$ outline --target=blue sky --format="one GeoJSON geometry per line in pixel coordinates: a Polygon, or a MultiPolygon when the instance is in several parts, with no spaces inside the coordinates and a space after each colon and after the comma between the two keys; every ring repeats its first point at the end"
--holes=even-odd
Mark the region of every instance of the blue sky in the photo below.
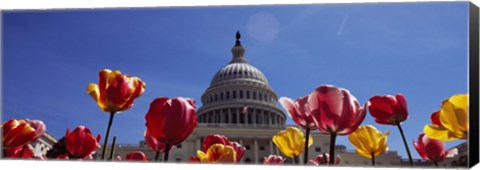
{"type": "MultiPolygon", "coordinates": [[[[147,85],[145,94],[136,100],[133,108],[116,116],[111,134],[118,136],[118,143],[136,143],[143,138],[144,126],[144,116],[152,100],[161,96],[173,97],[178,96],[190,97],[197,100],[197,106],[201,106],[200,97],[216,72],[230,61],[235,32],[240,29],[242,36],[242,44],[246,49],[246,57],[249,63],[262,70],[279,97],[284,96],[295,98],[307,95],[321,84],[330,84],[348,89],[361,103],[365,103],[371,96],[402,93],[407,97],[410,117],[403,125],[410,148],[415,158],[420,158],[411,143],[423,130],[424,125],[430,123],[430,114],[439,108],[444,99],[458,93],[467,93],[467,78],[468,2],[463,2],[445,3],[335,4],[321,5],[209,7],[76,10],[27,11],[8,11],[3,13],[3,38],[2,71],[3,81],[2,122],[11,118],[22,119],[27,118],[44,120],[49,132],[58,138],[63,136],[66,129],[84,125],[90,128],[94,134],[100,133],[104,135],[109,115],[101,111],[85,90],[90,82],[98,83],[98,71],[105,68],[118,70],[141,78],[147,85]]],[[[382,131],[390,130],[390,150],[397,150],[402,157],[407,158],[397,127],[376,124],[369,114],[363,124],[372,124],[382,131]]],[[[337,138],[338,144],[345,144],[348,149],[353,149],[346,136],[337,138]]],[[[448,148],[462,141],[447,142],[448,148]]],[[[287,124],[294,124],[289,118],[287,124]]]]}

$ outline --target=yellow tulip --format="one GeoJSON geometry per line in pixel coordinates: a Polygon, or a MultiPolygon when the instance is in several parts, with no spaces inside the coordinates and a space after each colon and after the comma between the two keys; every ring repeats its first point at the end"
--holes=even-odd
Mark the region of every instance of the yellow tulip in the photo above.
{"type": "Polygon", "coordinates": [[[358,128],[356,131],[349,135],[349,141],[355,146],[356,150],[357,153],[363,156],[368,158],[372,158],[372,154],[375,157],[388,151],[387,138],[389,134],[389,133],[388,129],[382,136],[381,132],[371,125],[366,125],[358,128]]]}
{"type": "MultiPolygon", "coordinates": [[[[297,128],[293,127],[289,127],[285,130],[283,130],[277,133],[272,139],[273,143],[277,146],[284,155],[293,158],[303,153],[304,152],[305,144],[305,137],[302,131],[301,131],[297,128]]],[[[309,136],[308,147],[310,147],[313,143],[313,141],[311,135],[309,136]]]]}
{"type": "Polygon", "coordinates": [[[133,106],[133,101],[144,93],[145,89],[145,83],[138,78],[123,74],[117,70],[112,71],[107,69],[99,71],[99,84],[90,83],[87,87],[87,91],[95,101],[98,105],[102,111],[111,113],[120,112],[127,110],[133,106]]]}
{"type": "Polygon", "coordinates": [[[220,144],[217,143],[210,146],[206,152],[206,153],[200,150],[197,151],[198,158],[199,158],[201,162],[216,163],[218,162],[223,163],[234,163],[236,159],[236,152],[232,146],[220,144]]]}
{"type": "Polygon", "coordinates": [[[443,101],[440,111],[437,113],[435,113],[431,116],[433,124],[431,125],[426,125],[424,128],[424,132],[428,137],[444,141],[449,141],[457,139],[467,139],[468,137],[469,126],[468,115],[468,94],[457,94],[443,101]]]}

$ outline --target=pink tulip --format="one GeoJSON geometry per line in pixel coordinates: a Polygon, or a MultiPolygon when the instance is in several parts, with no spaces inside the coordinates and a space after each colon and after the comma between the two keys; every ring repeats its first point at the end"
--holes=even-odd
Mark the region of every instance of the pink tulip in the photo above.
{"type": "MultiPolygon", "coordinates": [[[[337,135],[347,135],[355,131],[363,121],[366,115],[366,108],[369,104],[369,101],[362,108],[357,100],[348,90],[330,85],[322,85],[314,90],[308,97],[308,102],[307,113],[310,113],[317,128],[323,133],[330,134],[330,154],[333,158],[335,155],[335,141],[337,135]]],[[[334,164],[334,160],[330,160],[330,165],[334,164]]]]}
{"type": "Polygon", "coordinates": [[[444,151],[445,147],[445,145],[443,141],[429,138],[428,136],[423,133],[419,135],[418,139],[418,143],[414,141],[413,142],[415,148],[423,160],[432,160],[437,166],[437,163],[444,160],[448,157],[452,157],[458,154],[458,152],[457,148],[452,149],[447,151],[444,151]]]}
{"type": "MultiPolygon", "coordinates": [[[[329,154],[325,153],[326,154],[319,154],[314,160],[310,160],[310,162],[318,166],[319,165],[325,164],[328,165],[330,161],[330,157],[329,154]]],[[[338,155],[337,158],[335,160],[335,165],[338,165],[340,162],[340,158],[338,155]]]]}
{"type": "Polygon", "coordinates": [[[230,142],[230,147],[231,145],[234,149],[236,153],[236,162],[240,162],[244,155],[246,150],[246,148],[237,142],[230,142]]]}
{"type": "Polygon", "coordinates": [[[269,156],[264,158],[264,162],[262,163],[267,164],[284,164],[285,159],[281,156],[275,155],[269,155],[269,156]]]}
{"type": "Polygon", "coordinates": [[[42,121],[38,120],[32,120],[26,119],[25,121],[30,124],[31,127],[35,129],[35,136],[33,141],[34,141],[40,137],[44,134],[46,130],[46,126],[42,121]]]}
{"type": "Polygon", "coordinates": [[[312,118],[310,113],[306,113],[308,109],[306,109],[307,106],[308,96],[304,96],[304,97],[299,98],[294,101],[292,99],[285,97],[281,97],[279,100],[280,103],[287,111],[289,115],[295,123],[304,129],[308,128],[312,130],[317,129],[317,128],[312,118]]]}

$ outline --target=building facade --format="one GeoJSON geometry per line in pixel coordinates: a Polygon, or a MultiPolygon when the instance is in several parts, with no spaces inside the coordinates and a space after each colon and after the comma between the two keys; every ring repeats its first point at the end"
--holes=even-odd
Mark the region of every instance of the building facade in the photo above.
{"type": "MultiPolygon", "coordinates": [[[[180,145],[173,148],[170,152],[169,157],[169,161],[174,162],[187,162],[191,156],[196,156],[197,150],[201,150],[201,145],[204,138],[212,134],[220,134],[226,136],[232,141],[238,142],[246,147],[246,152],[241,162],[245,164],[262,164],[264,158],[271,154],[282,155],[278,148],[272,143],[272,137],[277,133],[286,128],[286,114],[277,106],[278,96],[269,84],[265,75],[257,68],[247,62],[245,55],[245,49],[241,44],[240,39],[240,35],[237,31],[235,46],[231,50],[232,54],[232,58],[230,62],[218,71],[214,76],[209,86],[205,91],[201,98],[203,104],[197,111],[198,125],[191,135],[180,145]]],[[[341,158],[340,165],[356,166],[370,165],[372,161],[357,154],[353,151],[346,150],[344,146],[337,146],[337,153],[341,158]]],[[[313,159],[318,155],[329,151],[330,142],[330,137],[316,132],[312,132],[313,144],[309,149],[309,159],[313,159]]],[[[155,153],[150,150],[144,141],[140,141],[139,145],[116,145],[115,154],[124,157],[129,153],[135,151],[143,151],[151,161],[155,158],[155,153]]],[[[395,152],[389,152],[378,157],[376,163],[380,166],[397,166],[401,165],[401,157],[395,152]]],[[[299,161],[303,163],[303,155],[299,155],[299,161]]],[[[99,148],[97,155],[102,154],[99,148]]],[[[291,162],[291,159],[286,159],[287,163],[291,162]]],[[[106,152],[109,153],[110,146],[106,152]]]]}

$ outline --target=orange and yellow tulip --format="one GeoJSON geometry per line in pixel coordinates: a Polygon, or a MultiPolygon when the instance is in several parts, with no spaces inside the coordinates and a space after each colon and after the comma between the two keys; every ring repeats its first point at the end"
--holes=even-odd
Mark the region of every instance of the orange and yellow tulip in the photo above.
{"type": "Polygon", "coordinates": [[[105,112],[114,113],[121,112],[127,110],[133,106],[133,100],[138,97],[142,95],[145,89],[145,83],[138,78],[123,74],[117,70],[113,71],[106,69],[99,72],[99,84],[90,83],[87,88],[87,91],[91,96],[97,103],[101,110],[105,112]]]}
{"type": "Polygon", "coordinates": [[[373,126],[369,125],[364,125],[366,126],[360,126],[356,131],[349,135],[349,140],[355,147],[356,151],[358,154],[368,158],[372,158],[384,153],[389,150],[388,149],[387,140],[387,136],[389,135],[389,131],[387,130],[382,136],[382,133],[373,126]]]}
{"type": "MultiPolygon", "coordinates": [[[[284,155],[293,158],[303,153],[304,152],[305,144],[305,138],[303,132],[298,129],[298,128],[293,127],[289,127],[285,130],[283,130],[277,133],[272,139],[273,143],[277,146],[284,155]]],[[[313,143],[312,137],[310,135],[308,142],[308,147],[312,145],[313,143]]]]}
{"type": "Polygon", "coordinates": [[[27,121],[23,120],[18,120],[12,119],[8,121],[3,123],[1,127],[3,134],[2,138],[3,148],[6,149],[21,147],[29,143],[34,140],[37,134],[36,129],[31,126],[30,125],[27,121]]]}
{"type": "Polygon", "coordinates": [[[206,152],[205,152],[198,150],[197,153],[200,162],[215,163],[235,163],[236,161],[236,153],[235,149],[231,146],[218,143],[210,146],[206,152]]]}
{"type": "Polygon", "coordinates": [[[432,114],[431,118],[433,125],[426,125],[424,128],[424,132],[429,138],[445,141],[449,141],[459,139],[467,139],[468,137],[469,126],[468,113],[468,94],[456,94],[445,100],[443,102],[440,110],[432,114]]]}

